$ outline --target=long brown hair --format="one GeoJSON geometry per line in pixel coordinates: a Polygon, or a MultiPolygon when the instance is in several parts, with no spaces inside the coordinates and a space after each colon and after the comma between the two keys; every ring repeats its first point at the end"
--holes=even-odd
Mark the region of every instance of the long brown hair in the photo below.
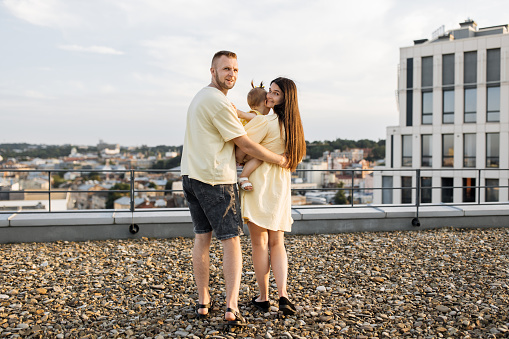
{"type": "Polygon", "coordinates": [[[298,105],[297,90],[295,83],[291,79],[279,77],[270,82],[279,86],[284,96],[281,104],[274,106],[274,113],[278,116],[281,133],[284,129],[285,141],[285,153],[288,159],[288,166],[291,171],[295,171],[298,165],[306,153],[306,143],[298,105]]]}

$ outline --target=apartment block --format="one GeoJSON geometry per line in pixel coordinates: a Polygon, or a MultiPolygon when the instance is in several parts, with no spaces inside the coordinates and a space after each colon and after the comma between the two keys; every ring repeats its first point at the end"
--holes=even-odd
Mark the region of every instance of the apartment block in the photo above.
{"type": "Polygon", "coordinates": [[[382,172],[375,172],[375,186],[383,189],[374,191],[374,204],[415,204],[417,199],[422,203],[453,203],[508,202],[509,148],[509,25],[478,28],[473,19],[460,23],[460,28],[447,31],[441,30],[431,39],[415,40],[413,46],[400,48],[397,95],[399,114],[399,125],[386,127],[386,162],[382,172]]]}

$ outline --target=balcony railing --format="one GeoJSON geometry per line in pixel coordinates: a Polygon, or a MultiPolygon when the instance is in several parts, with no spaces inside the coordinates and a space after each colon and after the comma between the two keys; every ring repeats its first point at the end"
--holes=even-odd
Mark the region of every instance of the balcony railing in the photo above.
{"type": "MultiPolygon", "coordinates": [[[[1,169],[0,173],[4,186],[0,186],[0,214],[13,213],[33,213],[98,212],[98,210],[135,211],[146,211],[155,208],[164,210],[186,207],[182,189],[137,189],[135,184],[141,180],[146,182],[155,181],[143,176],[157,176],[176,181],[182,180],[178,170],[58,170],[33,170],[1,169]],[[76,205],[77,194],[89,201],[94,197],[111,198],[113,194],[128,197],[128,207],[110,209],[85,207],[76,205]],[[127,184],[128,189],[79,190],[78,186],[87,183],[86,178],[97,178],[101,176],[102,182],[119,182],[127,184]],[[148,194],[178,198],[175,207],[141,206],[135,202],[148,194]],[[28,180],[29,177],[46,181],[48,189],[13,189],[4,185],[10,180],[14,185],[21,180],[28,180]],[[61,178],[66,172],[81,173],[81,179],[68,184],[65,188],[54,187],[55,177],[61,178]],[[55,208],[56,195],[64,194],[76,197],[67,201],[67,209],[55,208]],[[11,203],[17,197],[31,194],[38,194],[38,199],[18,199],[32,202],[18,205],[11,203]]],[[[508,169],[493,168],[479,169],[454,169],[450,168],[432,169],[384,169],[297,170],[293,175],[295,178],[304,177],[306,172],[322,172],[321,183],[314,187],[306,187],[305,183],[292,185],[292,195],[309,197],[309,202],[303,204],[322,204],[333,207],[388,206],[381,202],[383,193],[399,191],[403,193],[405,203],[391,203],[390,206],[415,207],[417,218],[420,205],[433,206],[485,204],[509,204],[508,196],[502,198],[499,193],[497,202],[495,193],[508,185],[481,185],[482,179],[500,179],[500,173],[504,173],[506,178],[508,169]],[[421,186],[421,179],[432,177],[437,170],[444,177],[451,177],[455,173],[468,172],[468,178],[475,179],[475,184],[468,184],[460,186],[421,186]],[[403,177],[411,177],[416,186],[408,186],[408,180],[404,186],[392,187],[382,187],[381,184],[377,187],[365,184],[371,180],[362,179],[379,172],[380,177],[384,174],[399,175],[403,177]],[[464,196],[468,192],[467,198],[463,197],[460,203],[447,202],[431,203],[427,197],[423,203],[422,195],[429,197],[434,189],[446,190],[447,195],[456,188],[461,188],[464,196]],[[344,192],[348,203],[340,205],[335,204],[333,195],[340,191],[344,192]],[[376,202],[368,198],[374,196],[376,191],[380,191],[380,201],[376,202]],[[481,198],[481,191],[484,189],[490,201],[481,198]],[[325,175],[331,176],[332,180],[325,180],[329,184],[323,185],[325,175]],[[498,175],[487,176],[486,173],[497,170],[498,175]],[[343,183],[344,187],[337,187],[338,177],[343,183]],[[322,194],[322,199],[315,199],[322,194]],[[358,182],[365,183],[358,186],[358,182]]]]}

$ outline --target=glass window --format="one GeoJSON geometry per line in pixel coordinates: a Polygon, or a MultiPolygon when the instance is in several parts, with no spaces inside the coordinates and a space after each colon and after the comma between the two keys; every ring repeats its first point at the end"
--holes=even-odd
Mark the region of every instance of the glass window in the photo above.
{"type": "Polygon", "coordinates": [[[411,167],[412,165],[412,136],[410,135],[402,135],[402,166],[407,167],[411,167]]]}
{"type": "Polygon", "coordinates": [[[401,179],[402,192],[401,203],[404,204],[408,204],[412,203],[412,177],[404,176],[401,179]]]}
{"type": "Polygon", "coordinates": [[[464,55],[464,83],[467,84],[473,84],[477,83],[477,53],[478,52],[475,51],[471,52],[465,52],[464,55]]]}
{"type": "Polygon", "coordinates": [[[455,74],[454,69],[454,54],[447,54],[442,56],[442,85],[454,85],[454,78],[455,74]]]}
{"type": "Polygon", "coordinates": [[[476,167],[476,134],[464,134],[464,143],[463,147],[464,151],[464,167],[476,167]]]}
{"type": "Polygon", "coordinates": [[[382,204],[392,204],[393,202],[393,177],[391,176],[382,176],[382,204]]]}
{"type": "Polygon", "coordinates": [[[485,187],[486,185],[485,192],[485,201],[488,202],[498,202],[499,200],[499,180],[497,179],[485,179],[485,187]]]}
{"type": "Polygon", "coordinates": [[[476,179],[474,178],[463,178],[463,202],[475,202],[476,200],[476,187],[475,189],[476,183],[476,179]]]}
{"type": "Polygon", "coordinates": [[[453,188],[454,178],[445,177],[441,179],[441,201],[444,203],[452,203],[453,201],[453,188]]]}
{"type": "Polygon", "coordinates": [[[453,167],[454,165],[454,135],[452,134],[443,134],[442,137],[442,166],[445,167],[453,167]]]}
{"type": "Polygon", "coordinates": [[[493,87],[487,87],[487,122],[500,122],[500,86],[495,86],[493,87]]]}
{"type": "Polygon", "coordinates": [[[499,82],[500,80],[501,61],[500,56],[500,50],[499,48],[497,49],[488,49],[487,52],[487,82],[499,82]]]}
{"type": "Polygon", "coordinates": [[[454,123],[454,90],[444,90],[443,93],[443,123],[446,124],[450,124],[454,123]]]}
{"type": "Polygon", "coordinates": [[[421,138],[421,166],[424,167],[431,167],[432,165],[432,135],[422,135],[421,138]]]}
{"type": "Polygon", "coordinates": [[[433,85],[433,58],[434,57],[431,56],[427,57],[423,57],[422,60],[422,76],[421,81],[422,87],[432,87],[433,85]]]}
{"type": "Polygon", "coordinates": [[[431,203],[432,201],[432,188],[431,190],[432,184],[432,178],[430,177],[421,177],[421,203],[431,203]]]}
{"type": "Polygon", "coordinates": [[[466,88],[464,91],[464,122],[467,123],[475,123],[476,121],[477,96],[477,89],[475,88],[466,88]]]}
{"type": "Polygon", "coordinates": [[[499,133],[487,133],[486,136],[486,167],[493,167],[498,168],[499,166],[499,154],[500,152],[499,147],[500,143],[499,140],[500,138],[499,133]]]}
{"type": "Polygon", "coordinates": [[[422,95],[422,124],[432,124],[433,99],[433,93],[431,92],[423,92],[422,95]]]}

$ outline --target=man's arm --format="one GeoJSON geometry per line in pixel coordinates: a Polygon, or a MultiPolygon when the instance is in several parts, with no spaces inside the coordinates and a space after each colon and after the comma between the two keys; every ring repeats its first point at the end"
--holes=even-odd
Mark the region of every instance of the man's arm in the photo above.
{"type": "Polygon", "coordinates": [[[250,139],[247,135],[244,135],[233,139],[234,142],[240,150],[246,154],[250,155],[265,162],[276,164],[283,168],[287,168],[288,164],[287,158],[283,155],[276,154],[270,151],[264,147],[256,143],[250,139]]]}

